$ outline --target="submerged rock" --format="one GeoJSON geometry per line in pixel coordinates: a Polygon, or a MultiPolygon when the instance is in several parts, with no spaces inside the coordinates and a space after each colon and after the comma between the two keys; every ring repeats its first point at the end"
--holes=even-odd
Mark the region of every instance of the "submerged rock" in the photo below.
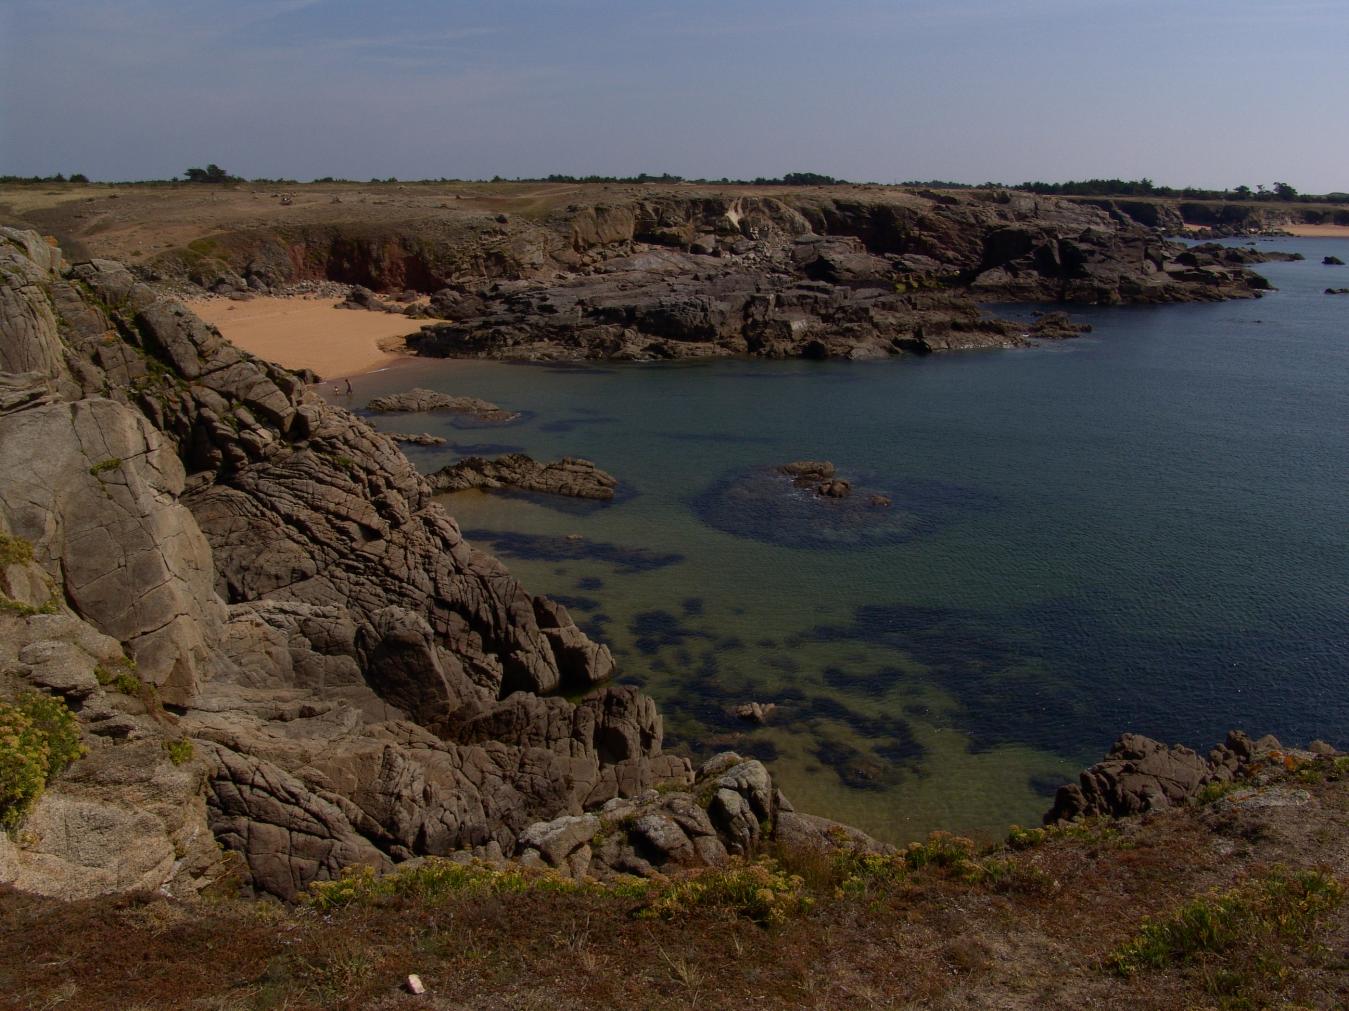
{"type": "Polygon", "coordinates": [[[619,481],[588,460],[566,457],[558,461],[541,463],[523,454],[515,453],[493,458],[469,457],[442,468],[428,476],[428,482],[437,492],[449,492],[474,488],[499,489],[503,488],[603,501],[613,500],[619,481]]]}
{"type": "Polygon", "coordinates": [[[1039,317],[1032,325],[1029,332],[1033,338],[1051,340],[1061,340],[1091,332],[1093,328],[1091,324],[1075,322],[1066,312],[1050,312],[1039,317]]]}
{"type": "Polygon", "coordinates": [[[748,722],[760,724],[766,723],[770,715],[777,707],[775,703],[748,702],[737,706],[734,711],[737,717],[748,722]]]}

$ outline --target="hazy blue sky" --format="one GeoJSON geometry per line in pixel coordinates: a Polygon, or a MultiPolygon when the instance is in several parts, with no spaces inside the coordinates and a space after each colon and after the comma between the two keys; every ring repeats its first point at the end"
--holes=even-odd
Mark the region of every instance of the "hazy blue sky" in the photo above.
{"type": "Polygon", "coordinates": [[[212,161],[245,176],[466,177],[667,171],[687,176],[744,177],[802,170],[877,181],[933,177],[967,181],[1149,176],[1161,184],[1223,186],[1287,181],[1303,191],[1349,190],[1349,0],[688,0],[664,5],[633,0],[491,0],[481,3],[320,0],[0,0],[0,173],[82,172],[101,179],[167,177],[212,161]]]}

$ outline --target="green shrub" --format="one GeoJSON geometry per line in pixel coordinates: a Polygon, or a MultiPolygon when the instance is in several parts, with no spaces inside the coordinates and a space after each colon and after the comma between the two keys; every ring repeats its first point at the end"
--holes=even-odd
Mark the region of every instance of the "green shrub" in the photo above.
{"type": "Polygon", "coordinates": [[[53,777],[87,752],[81,742],[78,722],[62,700],[56,697],[36,692],[26,692],[19,698],[18,708],[31,722],[33,727],[45,737],[48,753],[46,774],[48,779],[53,777]]]}
{"type": "Polygon", "coordinates": [[[1099,817],[1057,823],[1043,827],[1024,828],[1015,824],[1011,826],[1004,845],[1013,850],[1024,850],[1034,848],[1054,840],[1089,841],[1128,848],[1117,823],[1108,818],[1099,817]]]}
{"type": "Polygon", "coordinates": [[[1108,960],[1112,968],[1124,975],[1186,962],[1206,954],[1220,954],[1238,944],[1277,941],[1299,945],[1308,944],[1321,918],[1342,903],[1345,889],[1336,878],[1316,870],[1290,871],[1276,867],[1261,877],[1253,878],[1228,891],[1195,898],[1164,918],[1145,920],[1133,938],[1117,949],[1108,960]]]}
{"type": "Polygon", "coordinates": [[[187,738],[183,738],[176,740],[168,740],[164,742],[164,748],[170,761],[176,766],[182,765],[192,760],[194,756],[194,747],[191,740],[187,738]]]}
{"type": "Polygon", "coordinates": [[[34,727],[31,720],[15,707],[0,703],[0,828],[9,831],[17,827],[41,793],[46,781],[49,753],[44,735],[34,727]]]}
{"type": "Polygon", "coordinates": [[[1212,804],[1228,794],[1240,788],[1242,784],[1236,781],[1226,781],[1214,780],[1203,786],[1194,798],[1194,803],[1201,806],[1212,804]]]}
{"type": "Polygon", "coordinates": [[[412,867],[397,869],[381,876],[371,867],[357,864],[346,868],[337,880],[313,883],[308,899],[315,906],[324,911],[397,899],[412,899],[422,902],[438,902],[458,893],[517,894],[533,891],[575,891],[583,887],[553,871],[536,871],[517,866],[501,869],[475,862],[464,864],[442,858],[428,857],[412,867]]]}
{"type": "Polygon", "coordinates": [[[781,923],[794,914],[808,910],[814,901],[804,894],[802,877],[786,874],[771,859],[750,864],[736,863],[725,869],[707,870],[692,876],[653,882],[646,888],[646,903],[637,915],[646,918],[676,919],[698,909],[715,909],[763,924],[781,923]]]}
{"type": "Polygon", "coordinates": [[[14,704],[0,703],[0,829],[11,831],[17,827],[40,796],[48,780],[84,753],[76,721],[63,702],[54,697],[27,692],[14,704]]]}
{"type": "Polygon", "coordinates": [[[134,659],[124,657],[112,662],[107,666],[100,664],[95,667],[94,672],[96,679],[100,685],[111,688],[119,693],[131,696],[139,696],[143,685],[135,673],[137,668],[134,659]]]}
{"type": "Polygon", "coordinates": [[[975,851],[975,843],[970,839],[939,831],[931,833],[927,842],[912,842],[903,854],[905,862],[910,869],[917,869],[930,866],[958,871],[962,870],[970,863],[975,851]]]}
{"type": "Polygon", "coordinates": [[[24,539],[0,533],[0,566],[31,563],[34,557],[32,544],[24,539]]]}
{"type": "Polygon", "coordinates": [[[1035,827],[1026,830],[1019,825],[1013,824],[1009,829],[1006,844],[1012,850],[1022,850],[1037,847],[1048,840],[1049,834],[1045,828],[1035,827]]]}
{"type": "Polygon", "coordinates": [[[122,463],[122,459],[113,457],[103,460],[98,463],[90,467],[89,472],[92,476],[99,477],[103,474],[119,468],[122,463]]]}

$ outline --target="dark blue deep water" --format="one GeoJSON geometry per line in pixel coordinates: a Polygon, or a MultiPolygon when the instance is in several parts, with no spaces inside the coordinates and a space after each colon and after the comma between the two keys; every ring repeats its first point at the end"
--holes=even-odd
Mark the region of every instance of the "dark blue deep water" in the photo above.
{"type": "Polygon", "coordinates": [[[356,381],[356,401],[415,384],[483,397],[529,412],[519,425],[486,429],[437,416],[375,418],[383,430],[440,431],[453,445],[408,452],[427,471],[463,453],[521,448],[535,456],[584,455],[623,480],[626,495],[609,507],[466,492],[443,500],[473,540],[503,557],[529,588],[562,598],[585,627],[615,648],[624,679],[640,684],[662,703],[669,743],[701,756],[726,747],[767,758],[798,807],[856,823],[901,842],[938,827],[988,835],[1039,818],[1051,791],[1126,729],[1206,748],[1235,726],[1303,743],[1317,736],[1349,746],[1349,296],[1323,295],[1326,286],[1349,287],[1349,269],[1321,266],[1327,252],[1349,259],[1349,240],[1278,240],[1308,259],[1258,267],[1280,290],[1260,300],[1210,305],[1082,310],[1096,332],[1078,340],[1021,350],[860,363],[743,361],[560,368],[469,362],[415,362],[356,381]],[[864,490],[840,505],[790,490],[770,468],[800,458],[828,459],[864,490]],[[747,727],[729,712],[747,699],[779,705],[766,727],[747,727]],[[890,510],[866,508],[871,492],[891,497],[890,510]]]}

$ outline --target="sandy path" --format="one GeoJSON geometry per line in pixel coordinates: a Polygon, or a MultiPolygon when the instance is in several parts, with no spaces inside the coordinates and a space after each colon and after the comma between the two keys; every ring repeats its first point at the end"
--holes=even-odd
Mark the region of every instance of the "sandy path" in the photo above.
{"type": "Polygon", "coordinates": [[[401,359],[401,338],[419,330],[419,322],[399,315],[334,308],[334,298],[284,297],[257,297],[251,300],[203,299],[187,301],[188,307],[204,320],[216,326],[237,347],[290,369],[310,368],[327,380],[377,370],[401,359]]]}

